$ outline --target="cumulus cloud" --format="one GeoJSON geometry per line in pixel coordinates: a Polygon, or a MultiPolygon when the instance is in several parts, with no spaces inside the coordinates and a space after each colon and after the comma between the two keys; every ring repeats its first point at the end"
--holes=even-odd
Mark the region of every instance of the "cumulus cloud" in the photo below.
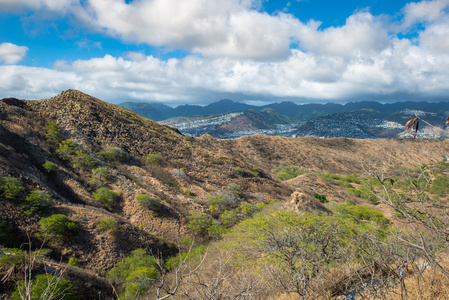
{"type": "MultiPolygon", "coordinates": [[[[402,33],[419,23],[424,22],[416,38],[400,38],[393,32],[391,24],[367,11],[358,12],[348,17],[344,26],[323,28],[319,21],[302,22],[290,14],[280,13],[271,15],[258,11],[261,1],[241,0],[194,0],[188,1],[166,0],[140,0],[127,3],[123,0],[89,0],[76,5],[67,0],[66,4],[75,7],[73,14],[90,26],[117,38],[131,42],[145,43],[169,49],[185,49],[189,54],[183,58],[160,59],[141,52],[127,52],[121,57],[109,55],[88,59],[56,62],[53,69],[0,65],[0,97],[13,95],[25,98],[48,97],[68,88],[76,88],[105,100],[117,103],[129,100],[163,101],[171,104],[192,103],[204,103],[222,98],[278,101],[286,99],[301,101],[326,101],[362,99],[366,96],[378,96],[399,94],[437,96],[446,95],[449,91],[449,18],[447,14],[448,0],[426,1],[408,4],[403,10],[402,33]]],[[[26,53],[26,47],[12,52],[19,56],[8,56],[0,51],[0,59],[9,64],[18,62],[26,53]]]]}
{"type": "Polygon", "coordinates": [[[18,46],[11,43],[3,43],[1,44],[0,45],[0,62],[3,62],[7,64],[13,64],[17,63],[23,59],[23,58],[26,54],[28,50],[28,48],[24,46],[18,46]]]}

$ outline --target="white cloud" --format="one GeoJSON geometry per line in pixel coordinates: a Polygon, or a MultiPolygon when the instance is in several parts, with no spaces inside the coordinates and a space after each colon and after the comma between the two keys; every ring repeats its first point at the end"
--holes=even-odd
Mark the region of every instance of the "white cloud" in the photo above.
{"type": "Polygon", "coordinates": [[[386,48],[389,43],[388,32],[385,26],[368,12],[361,12],[347,18],[345,25],[340,27],[330,27],[323,30],[319,30],[320,23],[313,22],[309,23],[307,27],[303,27],[298,33],[298,37],[300,44],[304,49],[313,51],[320,54],[341,55],[347,55],[354,51],[380,51],[386,48]]]}
{"type": "Polygon", "coordinates": [[[28,50],[28,48],[24,46],[18,46],[11,43],[4,43],[0,44],[0,63],[3,62],[7,64],[15,64],[22,60],[23,58],[26,54],[28,50]]]}
{"type": "Polygon", "coordinates": [[[449,0],[434,0],[430,1],[412,2],[405,6],[403,10],[404,14],[403,27],[405,28],[421,22],[434,22],[441,18],[445,14],[444,10],[449,6],[449,0]]]}
{"type": "Polygon", "coordinates": [[[7,11],[19,11],[25,8],[30,9],[39,9],[43,8],[48,9],[52,11],[57,11],[66,10],[70,6],[75,3],[80,2],[77,0],[0,0],[0,9],[7,11]]]}

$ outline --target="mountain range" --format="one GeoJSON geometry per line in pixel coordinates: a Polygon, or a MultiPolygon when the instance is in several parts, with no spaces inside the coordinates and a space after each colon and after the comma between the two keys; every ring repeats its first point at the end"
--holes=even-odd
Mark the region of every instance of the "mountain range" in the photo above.
{"type": "MultiPolygon", "coordinates": [[[[209,134],[217,138],[231,138],[259,133],[268,135],[333,137],[372,138],[388,137],[392,138],[405,136],[403,128],[406,122],[417,114],[423,117],[428,121],[441,127],[449,112],[449,103],[445,102],[438,103],[418,102],[403,102],[384,104],[372,101],[352,102],[343,105],[334,103],[297,105],[291,102],[276,103],[263,106],[253,106],[228,100],[223,100],[206,106],[182,105],[174,108],[161,104],[136,103],[128,102],[119,105],[142,115],[165,124],[178,128],[182,133],[192,136],[199,136],[203,134],[209,134]]],[[[446,133],[422,126],[420,136],[433,138],[446,137],[446,133]]]]}

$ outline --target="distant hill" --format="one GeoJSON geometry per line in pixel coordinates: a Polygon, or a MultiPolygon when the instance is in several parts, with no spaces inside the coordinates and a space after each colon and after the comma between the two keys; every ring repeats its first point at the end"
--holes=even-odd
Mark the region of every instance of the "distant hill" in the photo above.
{"type": "Polygon", "coordinates": [[[237,102],[226,99],[205,106],[193,105],[182,105],[174,108],[161,104],[140,103],[126,102],[119,105],[151,119],[157,121],[165,120],[170,118],[179,117],[202,116],[228,113],[230,112],[254,110],[264,113],[270,119],[268,112],[272,116],[276,113],[276,119],[272,119],[273,124],[283,120],[283,124],[290,123],[302,124],[317,117],[336,113],[351,112],[363,109],[372,109],[380,113],[378,117],[385,119],[387,116],[406,109],[416,110],[447,115],[449,115],[449,102],[434,103],[422,102],[402,102],[383,104],[378,102],[372,101],[351,102],[344,104],[327,103],[325,104],[307,104],[299,105],[292,102],[287,102],[275,103],[262,106],[255,106],[237,102]]]}

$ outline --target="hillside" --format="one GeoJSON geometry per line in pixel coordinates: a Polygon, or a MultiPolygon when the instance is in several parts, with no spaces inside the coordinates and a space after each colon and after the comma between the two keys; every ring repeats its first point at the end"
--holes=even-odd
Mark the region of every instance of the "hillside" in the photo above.
{"type": "MultiPolygon", "coordinates": [[[[296,166],[308,172],[363,175],[369,170],[383,170],[403,168],[414,168],[423,164],[431,165],[445,160],[449,153],[449,140],[405,139],[352,139],[344,138],[324,139],[312,137],[292,138],[277,136],[253,135],[231,140],[222,140],[206,135],[196,138],[185,136],[172,127],[160,124],[121,107],[110,104],[75,90],[69,90],[49,99],[26,101],[11,98],[0,100],[0,178],[17,178],[25,188],[20,197],[8,198],[2,194],[0,205],[0,220],[11,226],[19,238],[15,247],[28,241],[28,235],[36,247],[42,244],[53,251],[50,258],[65,264],[72,257],[77,259],[85,270],[103,276],[134,250],[143,247],[166,258],[177,253],[175,243],[186,237],[192,237],[203,243],[208,243],[213,235],[198,235],[188,226],[189,216],[195,212],[208,212],[223,195],[234,201],[230,207],[237,210],[248,205],[267,204],[276,199],[285,204],[289,203],[293,194],[301,189],[312,191],[319,188],[313,177],[302,177],[294,181],[279,181],[275,176],[284,166],[296,166]],[[48,242],[35,235],[39,229],[38,220],[55,214],[63,214],[78,223],[79,234],[63,243],[48,242]],[[26,213],[23,197],[35,190],[48,194],[53,205],[47,210],[26,213]],[[113,202],[102,202],[94,195],[101,187],[117,192],[118,196],[113,202]],[[158,203],[157,211],[146,208],[135,199],[142,194],[147,195],[158,203]],[[118,229],[104,231],[97,222],[104,219],[113,219],[118,225],[118,229]],[[91,184],[99,168],[108,174],[101,183],[91,184]],[[50,172],[43,166],[47,161],[57,166],[50,172]],[[60,136],[49,136],[50,128],[56,129],[60,136]],[[69,139],[74,142],[70,147],[69,139]]],[[[316,191],[326,194],[331,201],[340,202],[345,198],[344,189],[326,188],[324,183],[319,184],[324,187],[316,191]]],[[[92,293],[93,287],[85,288],[85,293],[92,293]]]]}

